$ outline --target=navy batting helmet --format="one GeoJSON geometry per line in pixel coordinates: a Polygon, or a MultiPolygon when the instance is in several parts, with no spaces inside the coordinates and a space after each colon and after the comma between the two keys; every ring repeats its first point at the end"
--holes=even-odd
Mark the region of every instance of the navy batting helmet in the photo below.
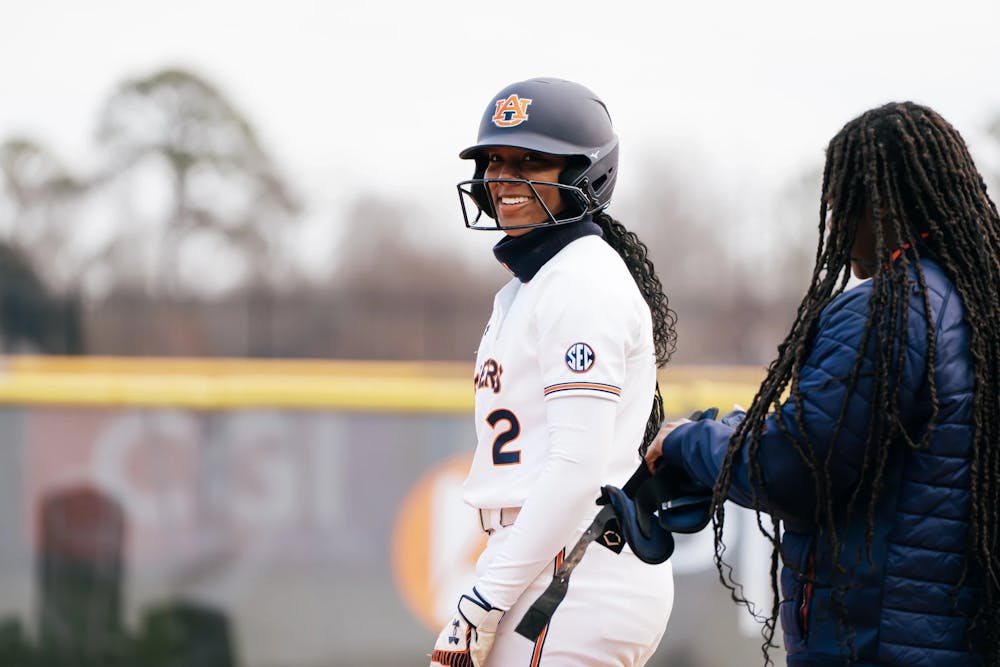
{"type": "MultiPolygon", "coordinates": [[[[560,215],[526,227],[575,222],[589,214],[603,209],[609,204],[617,176],[618,158],[618,142],[607,107],[592,91],[574,82],[551,78],[535,78],[509,85],[498,93],[487,107],[480,124],[477,143],[460,152],[460,158],[476,160],[474,177],[458,184],[466,226],[473,229],[498,229],[499,225],[486,226],[477,224],[484,213],[495,221],[497,216],[485,185],[498,179],[483,179],[488,163],[488,149],[492,147],[508,147],[567,157],[567,165],[560,174],[558,183],[567,207],[560,215]],[[466,199],[472,199],[476,213],[471,221],[466,199]]],[[[534,191],[536,182],[524,180],[534,191]]]]}

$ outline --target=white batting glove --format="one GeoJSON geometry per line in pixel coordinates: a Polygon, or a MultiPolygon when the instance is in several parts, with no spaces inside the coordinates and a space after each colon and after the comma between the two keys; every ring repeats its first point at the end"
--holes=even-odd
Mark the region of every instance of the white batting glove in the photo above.
{"type": "Polygon", "coordinates": [[[462,595],[459,600],[457,610],[451,621],[447,624],[438,637],[431,658],[431,667],[483,667],[494,643],[497,627],[505,611],[494,607],[473,588],[471,595],[462,595]]]}

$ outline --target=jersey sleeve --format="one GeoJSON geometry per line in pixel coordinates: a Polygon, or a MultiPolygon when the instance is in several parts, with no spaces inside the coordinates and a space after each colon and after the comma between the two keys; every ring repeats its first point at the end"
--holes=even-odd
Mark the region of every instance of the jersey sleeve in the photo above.
{"type": "Polygon", "coordinates": [[[535,314],[538,345],[538,354],[545,400],[569,396],[589,396],[618,401],[622,394],[629,344],[639,326],[651,327],[651,322],[644,322],[628,293],[618,294],[612,286],[593,280],[575,280],[566,274],[552,277],[553,282],[535,314]]]}

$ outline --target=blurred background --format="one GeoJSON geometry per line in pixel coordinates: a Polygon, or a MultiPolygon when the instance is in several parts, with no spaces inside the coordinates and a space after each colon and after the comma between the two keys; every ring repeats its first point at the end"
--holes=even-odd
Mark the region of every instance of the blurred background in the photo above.
{"type": "MultiPolygon", "coordinates": [[[[483,545],[458,489],[474,442],[468,379],[493,294],[509,277],[491,256],[496,234],[465,231],[454,185],[473,171],[457,152],[474,142],[481,113],[505,84],[538,75],[569,78],[587,85],[607,103],[622,143],[620,177],[610,212],[644,239],[678,317],[678,351],[661,376],[671,417],[710,405],[748,404],[794,314],[812,268],[818,225],[818,196],[826,143],[851,117],[887,101],[909,99],[933,106],[963,134],[993,196],[1000,187],[1000,6],[990,0],[908,1],[658,3],[644,8],[595,2],[528,4],[193,0],[162,2],[37,0],[0,6],[0,533],[0,665],[227,665],[277,667],[421,665],[483,545]]],[[[652,665],[747,665],[761,663],[759,627],[716,581],[710,537],[685,539],[674,558],[678,594],[671,625],[652,665]]],[[[767,552],[750,515],[733,526],[731,557],[751,596],[767,606],[767,552]]]]}

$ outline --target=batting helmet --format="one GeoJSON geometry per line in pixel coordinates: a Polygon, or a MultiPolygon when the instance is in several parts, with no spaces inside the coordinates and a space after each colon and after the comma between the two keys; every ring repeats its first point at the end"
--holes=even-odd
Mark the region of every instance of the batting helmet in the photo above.
{"type": "MultiPolygon", "coordinates": [[[[477,224],[484,213],[496,222],[497,216],[485,184],[499,179],[483,179],[488,163],[488,149],[492,147],[508,147],[567,157],[567,165],[560,174],[558,184],[567,207],[559,216],[523,227],[533,227],[578,221],[588,214],[604,209],[609,204],[617,176],[618,158],[618,142],[607,107],[592,91],[574,82],[551,78],[535,78],[509,85],[498,93],[487,107],[480,124],[477,143],[460,152],[460,158],[476,160],[474,178],[457,184],[466,226],[473,229],[500,229],[499,225],[485,226],[477,224]],[[472,220],[466,202],[470,198],[475,206],[475,215],[472,220]]],[[[523,180],[534,192],[537,182],[523,180]]]]}
{"type": "Polygon", "coordinates": [[[607,485],[602,488],[601,502],[608,502],[612,505],[623,536],[635,555],[645,562],[652,564],[662,563],[672,555],[675,546],[672,533],[686,534],[695,533],[703,529],[710,521],[712,496],[710,490],[690,495],[679,496],[674,492],[655,475],[637,491],[635,498],[631,498],[620,488],[607,485]]]}
{"type": "MultiPolygon", "coordinates": [[[[606,485],[602,487],[600,504],[610,503],[614,510],[623,537],[637,557],[650,564],[657,564],[669,559],[674,549],[673,534],[688,534],[700,532],[712,519],[712,489],[703,487],[695,481],[665,465],[662,458],[657,461],[655,472],[650,476],[645,474],[645,463],[640,464],[640,468],[623,488],[606,485]]],[[[690,421],[714,420],[719,413],[715,407],[697,411],[690,416],[690,421]]],[[[722,422],[735,428],[745,417],[743,410],[735,410],[722,417],[722,422]]]]}

